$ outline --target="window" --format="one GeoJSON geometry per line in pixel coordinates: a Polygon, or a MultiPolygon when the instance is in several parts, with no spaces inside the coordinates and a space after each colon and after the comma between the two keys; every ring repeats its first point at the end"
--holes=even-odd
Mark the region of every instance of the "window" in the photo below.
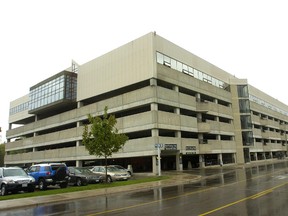
{"type": "Polygon", "coordinates": [[[165,56],[164,57],[164,65],[170,67],[171,67],[171,59],[169,57],[165,56]]]}
{"type": "Polygon", "coordinates": [[[157,63],[162,64],[164,63],[164,59],[163,54],[162,54],[158,52],[157,53],[157,63]]]}
{"type": "Polygon", "coordinates": [[[177,70],[181,72],[182,72],[183,68],[183,67],[182,63],[177,61],[177,70]]]}
{"type": "Polygon", "coordinates": [[[251,129],[252,127],[251,116],[249,115],[241,115],[240,119],[241,121],[241,128],[244,129],[251,129]]]}
{"type": "Polygon", "coordinates": [[[243,145],[245,146],[249,146],[253,145],[253,135],[251,131],[244,131],[246,132],[242,132],[242,137],[243,145]]]}
{"type": "Polygon", "coordinates": [[[248,86],[246,85],[238,85],[237,88],[238,93],[238,97],[245,97],[245,98],[249,97],[248,88],[248,86]]]}
{"type": "Polygon", "coordinates": [[[182,72],[194,77],[199,80],[207,82],[213,85],[214,86],[221,88],[227,91],[230,91],[229,85],[209,75],[187,65],[181,62],[162,54],[163,53],[156,52],[156,62],[160,64],[164,65],[180,72],[182,72]]]}
{"type": "Polygon", "coordinates": [[[240,99],[239,101],[239,105],[240,113],[250,113],[250,107],[249,100],[247,99],[240,99]]]}

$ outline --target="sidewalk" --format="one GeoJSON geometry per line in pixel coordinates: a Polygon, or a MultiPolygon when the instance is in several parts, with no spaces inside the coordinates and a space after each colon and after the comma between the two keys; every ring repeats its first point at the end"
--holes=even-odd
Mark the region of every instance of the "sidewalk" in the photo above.
{"type": "MultiPolygon", "coordinates": [[[[8,200],[0,201],[0,211],[5,210],[19,208],[24,207],[35,206],[45,204],[54,203],[72,200],[77,199],[90,197],[95,196],[108,195],[116,193],[127,192],[139,190],[145,190],[165,186],[170,186],[189,183],[200,179],[202,176],[193,175],[174,171],[176,172],[165,172],[161,174],[164,176],[169,175],[170,179],[158,181],[145,183],[141,183],[132,185],[115,187],[111,188],[98,189],[94,190],[89,190],[77,192],[66,193],[54,195],[42,196],[28,198],[24,198],[15,200],[8,200]]],[[[142,175],[140,174],[136,174],[137,176],[142,175]]]]}

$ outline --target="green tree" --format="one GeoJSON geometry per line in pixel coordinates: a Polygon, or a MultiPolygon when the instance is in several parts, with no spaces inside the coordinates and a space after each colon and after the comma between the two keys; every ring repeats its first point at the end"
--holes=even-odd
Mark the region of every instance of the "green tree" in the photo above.
{"type": "Polygon", "coordinates": [[[4,162],[5,150],[5,144],[3,143],[4,144],[0,144],[0,166],[4,166],[4,162]]]}
{"type": "Polygon", "coordinates": [[[107,176],[107,157],[111,157],[113,153],[118,152],[124,145],[128,138],[125,134],[120,134],[115,126],[117,121],[114,115],[108,115],[107,113],[108,107],[106,106],[104,110],[104,114],[102,118],[98,116],[94,118],[90,113],[88,116],[89,124],[84,125],[84,130],[82,136],[83,140],[82,141],[85,147],[89,152],[90,155],[94,155],[105,158],[106,174],[106,183],[108,179],[107,176]]]}

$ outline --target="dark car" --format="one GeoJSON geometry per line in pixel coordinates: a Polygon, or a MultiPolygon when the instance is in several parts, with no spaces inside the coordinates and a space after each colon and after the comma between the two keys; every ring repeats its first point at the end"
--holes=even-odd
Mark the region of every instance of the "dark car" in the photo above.
{"type": "Polygon", "coordinates": [[[103,182],[103,178],[101,175],[93,173],[89,168],[85,167],[68,167],[69,179],[69,184],[73,184],[79,186],[86,185],[92,183],[101,183],[103,182]]]}
{"type": "Polygon", "coordinates": [[[0,179],[1,195],[3,196],[7,194],[9,192],[15,193],[21,191],[23,191],[34,192],[35,188],[35,179],[32,177],[27,175],[27,174],[22,168],[18,167],[0,167],[0,179]]]}
{"type": "Polygon", "coordinates": [[[44,190],[50,185],[58,185],[62,188],[66,188],[68,184],[68,171],[67,167],[65,163],[39,163],[41,164],[36,164],[31,166],[27,171],[28,175],[29,175],[35,178],[35,182],[37,186],[38,185],[40,190],[44,190]]]}

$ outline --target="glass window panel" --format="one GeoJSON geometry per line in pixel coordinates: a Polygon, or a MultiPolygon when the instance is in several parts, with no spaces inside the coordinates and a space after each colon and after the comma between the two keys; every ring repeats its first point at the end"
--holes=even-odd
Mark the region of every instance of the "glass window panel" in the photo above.
{"type": "Polygon", "coordinates": [[[171,60],[170,57],[164,55],[164,62],[166,62],[170,64],[171,64],[171,60]]]}
{"type": "Polygon", "coordinates": [[[240,113],[250,113],[250,109],[249,100],[247,99],[240,99],[239,101],[239,105],[240,113]]]}
{"type": "Polygon", "coordinates": [[[194,69],[188,66],[188,70],[190,75],[193,76],[194,76],[193,70],[194,69]]]}
{"type": "Polygon", "coordinates": [[[187,72],[186,73],[188,72],[188,66],[184,64],[183,65],[183,70],[187,72]]]}
{"type": "Polygon", "coordinates": [[[163,54],[157,52],[157,58],[156,56],[157,60],[157,63],[162,64],[163,64],[163,59],[164,61],[163,54]]]}
{"type": "Polygon", "coordinates": [[[177,65],[176,60],[172,59],[171,59],[171,68],[172,68],[176,70],[177,68],[176,63],[177,65]]]}
{"type": "Polygon", "coordinates": [[[64,91],[60,92],[59,96],[60,98],[58,99],[64,99],[64,92],[62,92],[64,91]]]}
{"type": "Polygon", "coordinates": [[[216,86],[216,79],[212,77],[212,85],[216,86]]]}
{"type": "Polygon", "coordinates": [[[199,77],[198,70],[194,69],[194,77],[198,79],[199,79],[199,77]]]}
{"type": "Polygon", "coordinates": [[[248,86],[246,85],[238,85],[237,87],[238,93],[238,97],[249,97],[248,88],[248,86]]]}
{"type": "Polygon", "coordinates": [[[220,87],[220,83],[218,79],[216,81],[217,85],[216,83],[217,87],[220,87]]]}
{"type": "Polygon", "coordinates": [[[210,75],[207,75],[207,79],[209,83],[212,83],[212,79],[210,75]]]}
{"type": "Polygon", "coordinates": [[[251,131],[244,131],[246,132],[242,132],[242,138],[244,147],[245,146],[249,146],[253,145],[253,135],[251,131]]]}
{"type": "Polygon", "coordinates": [[[241,124],[241,128],[244,129],[250,129],[252,128],[252,124],[251,117],[250,115],[242,115],[240,116],[241,124]]]}
{"type": "Polygon", "coordinates": [[[203,81],[203,73],[200,71],[198,71],[198,79],[203,81]]]}
{"type": "Polygon", "coordinates": [[[223,82],[219,80],[219,87],[222,88],[224,87],[224,82],[223,82]]]}
{"type": "Polygon", "coordinates": [[[182,63],[177,61],[177,70],[181,72],[182,72],[183,68],[183,67],[182,63]]]}
{"type": "Polygon", "coordinates": [[[203,80],[206,80],[207,82],[207,74],[203,73],[203,80]]]}

